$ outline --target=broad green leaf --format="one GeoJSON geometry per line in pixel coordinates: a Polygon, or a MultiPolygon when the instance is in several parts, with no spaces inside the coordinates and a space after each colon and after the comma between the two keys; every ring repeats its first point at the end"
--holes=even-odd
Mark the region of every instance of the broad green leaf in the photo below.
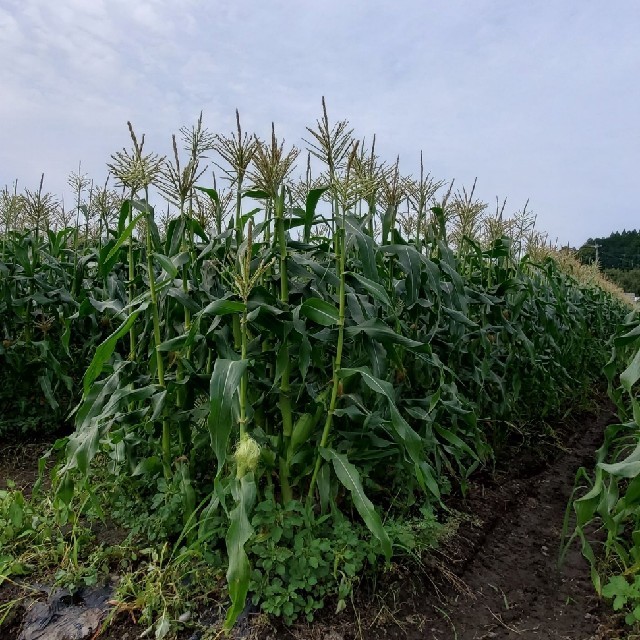
{"type": "Polygon", "coordinates": [[[401,415],[395,403],[393,386],[388,382],[374,377],[366,366],[357,368],[342,368],[339,372],[340,378],[346,378],[356,374],[360,375],[367,386],[374,391],[386,398],[390,409],[393,427],[400,440],[404,445],[408,454],[418,471],[417,478],[423,488],[426,489],[426,484],[422,472],[422,463],[425,461],[421,438],[411,427],[401,415]]]}
{"type": "Polygon", "coordinates": [[[224,299],[220,299],[214,301],[209,304],[201,311],[201,315],[216,315],[221,316],[234,313],[242,313],[245,309],[245,304],[241,302],[224,299]]]}
{"type": "Polygon", "coordinates": [[[224,628],[228,630],[232,628],[240,614],[244,610],[251,574],[250,563],[244,547],[253,534],[253,529],[250,523],[249,518],[256,496],[256,487],[253,473],[249,472],[240,479],[232,479],[231,488],[236,505],[229,514],[229,527],[225,538],[228,556],[227,580],[230,598],[232,603],[225,618],[224,628]]]}
{"type": "Polygon", "coordinates": [[[233,409],[241,379],[248,366],[248,360],[232,360],[220,358],[216,360],[210,381],[210,410],[208,422],[211,443],[218,462],[217,476],[221,475],[226,460],[229,438],[232,426],[233,409]]]}
{"type": "Polygon", "coordinates": [[[391,233],[394,215],[397,210],[395,206],[391,204],[386,209],[384,214],[382,218],[382,240],[385,244],[388,242],[390,233],[391,233]]]}
{"type": "Polygon", "coordinates": [[[97,300],[90,296],[88,296],[88,300],[93,307],[98,311],[102,313],[108,310],[114,312],[114,314],[120,313],[123,308],[122,302],[116,299],[112,299],[104,301],[97,300]]]}
{"type": "Polygon", "coordinates": [[[378,283],[371,280],[356,272],[349,271],[344,274],[355,278],[373,298],[387,307],[391,308],[392,304],[386,291],[383,286],[378,283]]]}
{"type": "Polygon", "coordinates": [[[189,337],[188,333],[183,335],[177,336],[161,343],[157,348],[157,351],[164,352],[177,352],[183,349],[189,337]]]}
{"type": "Polygon", "coordinates": [[[130,237],[137,223],[144,216],[143,212],[134,218],[121,233],[101,264],[99,264],[99,272],[101,276],[105,277],[112,269],[117,260],[117,255],[120,248],[130,237]]]}
{"type": "Polygon", "coordinates": [[[640,472],[640,461],[624,461],[611,464],[601,463],[598,465],[602,470],[614,476],[625,478],[636,478],[640,472]]]}
{"type": "Polygon", "coordinates": [[[315,218],[315,213],[317,205],[322,195],[327,191],[328,187],[322,187],[309,190],[306,197],[304,216],[304,241],[308,243],[310,240],[310,234],[312,225],[315,218]]]}
{"type": "Polygon", "coordinates": [[[372,237],[361,230],[360,223],[357,219],[347,216],[345,220],[345,230],[348,239],[354,238],[358,247],[358,254],[362,267],[364,276],[371,281],[376,282],[380,281],[376,261],[376,246],[372,237]]]}
{"type": "Polygon", "coordinates": [[[48,375],[42,375],[38,377],[41,388],[51,408],[55,411],[59,408],[59,404],[53,395],[53,391],[51,386],[51,382],[48,375]]]}
{"type": "Polygon", "coordinates": [[[132,312],[110,336],[98,346],[90,364],[85,373],[83,379],[83,393],[86,398],[91,386],[101,373],[104,366],[109,360],[114,350],[118,340],[123,336],[126,335],[135,322],[137,318],[147,305],[146,304],[132,312]]]}
{"type": "Polygon", "coordinates": [[[416,351],[430,351],[430,345],[413,340],[395,332],[381,320],[375,317],[375,319],[367,320],[356,325],[346,328],[345,333],[350,336],[354,336],[360,333],[364,333],[370,337],[383,343],[392,344],[397,344],[416,351]]]}
{"type": "Polygon", "coordinates": [[[339,312],[335,305],[318,298],[309,298],[302,303],[300,310],[300,314],[323,326],[332,326],[339,323],[339,312]]]}
{"type": "Polygon", "coordinates": [[[405,281],[406,289],[406,297],[405,304],[409,307],[413,305],[420,295],[422,268],[422,259],[420,255],[414,247],[410,245],[403,245],[395,244],[382,247],[383,251],[396,255],[401,266],[406,275],[405,281]]]}
{"type": "Polygon", "coordinates": [[[638,350],[626,369],[620,374],[620,382],[623,388],[629,393],[631,393],[633,387],[640,377],[640,350],[638,350]]]}
{"type": "Polygon", "coordinates": [[[170,278],[176,278],[178,274],[178,270],[169,257],[156,252],[152,254],[155,261],[159,263],[163,270],[168,274],[170,278]]]}
{"type": "Polygon", "coordinates": [[[144,475],[150,476],[159,475],[163,470],[162,460],[157,456],[153,456],[142,459],[136,466],[132,473],[133,477],[144,475]]]}
{"type": "Polygon", "coordinates": [[[220,202],[219,196],[216,190],[211,188],[207,188],[198,186],[195,186],[195,189],[197,189],[202,192],[206,194],[217,204],[221,203],[220,202]]]}
{"type": "Polygon", "coordinates": [[[259,200],[267,200],[271,197],[266,191],[258,189],[253,189],[251,190],[243,191],[242,198],[249,198],[259,200]]]}
{"type": "Polygon", "coordinates": [[[443,306],[442,309],[443,313],[456,322],[470,328],[478,328],[478,324],[471,320],[465,315],[459,311],[455,309],[450,308],[443,306]]]}
{"type": "Polygon", "coordinates": [[[476,460],[479,460],[475,452],[463,441],[456,435],[449,430],[434,423],[433,428],[439,435],[457,448],[463,451],[469,455],[476,460]]]}
{"type": "Polygon", "coordinates": [[[128,198],[122,202],[120,210],[118,219],[117,236],[121,236],[125,230],[128,218],[131,212],[132,207],[131,202],[128,198]]]}
{"type": "Polygon", "coordinates": [[[176,300],[184,307],[194,313],[198,313],[200,309],[198,302],[191,298],[188,293],[181,288],[175,287],[169,287],[166,292],[167,296],[176,300]]]}
{"type": "Polygon", "coordinates": [[[386,558],[390,560],[392,553],[392,546],[388,535],[383,526],[380,518],[373,505],[364,492],[359,474],[355,466],[350,463],[346,455],[340,454],[332,449],[322,449],[321,453],[326,460],[332,461],[336,475],[340,481],[350,493],[354,505],[370,531],[380,542],[386,558]]]}

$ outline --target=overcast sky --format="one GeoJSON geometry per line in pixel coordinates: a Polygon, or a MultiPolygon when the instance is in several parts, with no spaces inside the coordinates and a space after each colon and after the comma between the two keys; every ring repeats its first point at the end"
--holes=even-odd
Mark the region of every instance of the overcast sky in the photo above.
{"type": "Polygon", "coordinates": [[[46,189],[69,198],[66,177],[79,166],[101,184],[110,154],[130,144],[125,121],[131,120],[139,133],[146,132],[148,150],[167,153],[171,134],[195,122],[201,109],[208,129],[229,134],[234,127],[234,111],[238,107],[245,128],[265,136],[274,120],[277,133],[296,145],[321,113],[321,97],[325,95],[331,119],[348,119],[359,137],[377,134],[380,156],[392,162],[399,153],[402,172],[415,173],[422,149],[426,167],[434,176],[468,186],[478,177],[477,195],[492,203],[507,196],[507,212],[520,209],[528,198],[539,227],[563,244],[579,245],[591,236],[640,227],[638,196],[640,163],[640,4],[637,0],[313,0],[0,0],[0,187],[17,179],[20,187],[35,188],[43,171],[46,189]]]}

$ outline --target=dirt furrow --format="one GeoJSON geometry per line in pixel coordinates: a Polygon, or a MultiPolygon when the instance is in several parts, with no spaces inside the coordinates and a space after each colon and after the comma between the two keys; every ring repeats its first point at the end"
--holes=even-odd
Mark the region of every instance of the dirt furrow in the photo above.
{"type": "Polygon", "coordinates": [[[599,416],[586,418],[578,422],[567,451],[560,454],[554,462],[532,477],[508,479],[504,485],[491,488],[476,485],[470,506],[486,522],[491,513],[484,513],[493,506],[493,521],[481,543],[467,560],[460,577],[469,591],[451,596],[439,608],[438,614],[416,634],[409,632],[406,637],[431,637],[435,640],[535,639],[556,640],[593,640],[608,637],[605,611],[594,593],[587,566],[576,545],[571,548],[562,567],[557,564],[566,506],[573,487],[576,472],[579,467],[592,465],[595,451],[601,443],[604,428],[612,417],[608,411],[603,411],[599,416]]]}

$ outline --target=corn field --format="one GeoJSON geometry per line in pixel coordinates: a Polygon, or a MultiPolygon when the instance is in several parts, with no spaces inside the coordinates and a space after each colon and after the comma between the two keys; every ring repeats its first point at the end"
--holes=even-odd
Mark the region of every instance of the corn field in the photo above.
{"type": "MultiPolygon", "coordinates": [[[[226,581],[225,627],[231,629],[249,599],[288,619],[313,614],[325,598],[343,589],[338,570],[350,559],[332,555],[334,588],[313,587],[314,562],[303,568],[301,584],[288,586],[288,601],[274,604],[270,589],[287,579],[254,550],[267,537],[285,551],[289,539],[274,514],[311,531],[323,521],[357,523],[369,539],[368,566],[389,563],[399,551],[392,524],[424,507],[439,513],[450,493],[464,492],[472,472],[490,465],[514,432],[534,441],[544,420],[562,413],[568,403],[586,395],[610,355],[607,341],[629,311],[613,289],[585,275],[570,257],[550,250],[526,209],[509,220],[499,205],[494,214],[468,190],[447,185],[421,170],[417,178],[402,176],[398,162],[387,164],[342,121],[332,124],[323,103],[322,117],[307,132],[307,156],[301,180],[295,177],[301,152],[275,136],[265,142],[238,129],[229,135],[213,135],[201,123],[181,130],[170,159],[149,152],[130,124],[131,148],[114,153],[108,164],[114,187],[95,188],[80,172],[69,181],[77,197],[74,211],[65,213],[50,193],[3,191],[0,273],[0,359],[3,390],[2,428],[9,433],[71,418],[74,430],[57,442],[58,462],[54,472],[55,506],[63,520],[107,511],[120,494],[139,501],[141,513],[165,515],[161,541],[214,567],[226,581]]],[[[303,553],[291,537],[289,552],[303,553]]]]}

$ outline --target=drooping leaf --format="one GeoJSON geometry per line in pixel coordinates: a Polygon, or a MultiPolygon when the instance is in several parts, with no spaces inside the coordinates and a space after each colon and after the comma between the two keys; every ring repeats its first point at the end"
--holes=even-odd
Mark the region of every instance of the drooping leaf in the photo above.
{"type": "Polygon", "coordinates": [[[178,274],[178,270],[170,258],[160,253],[156,252],[153,253],[153,257],[160,265],[164,271],[168,274],[170,278],[176,278],[178,274]]]}
{"type": "Polygon", "coordinates": [[[339,311],[334,305],[320,298],[307,298],[302,304],[300,308],[300,315],[306,317],[323,326],[332,326],[338,324],[339,320],[339,311]]]}
{"type": "Polygon", "coordinates": [[[322,187],[309,190],[306,197],[304,216],[304,241],[308,243],[310,240],[310,234],[312,225],[315,218],[315,213],[317,205],[322,195],[327,191],[328,187],[322,187]]]}
{"type": "Polygon", "coordinates": [[[429,345],[406,337],[393,331],[388,325],[378,318],[375,318],[347,328],[345,331],[347,335],[354,336],[363,333],[380,342],[390,344],[397,344],[416,351],[430,351],[429,345]]]}
{"type": "Polygon", "coordinates": [[[210,381],[210,411],[208,419],[208,425],[212,447],[218,462],[217,477],[221,474],[226,460],[229,437],[231,432],[233,409],[241,379],[248,366],[248,360],[233,360],[220,358],[216,360],[210,381]]]}
{"type": "Polygon", "coordinates": [[[390,308],[392,307],[391,301],[386,291],[382,285],[367,278],[357,272],[347,271],[345,275],[352,277],[358,281],[373,298],[387,307],[390,308]]]}
{"type": "Polygon", "coordinates": [[[370,531],[380,541],[385,557],[390,560],[392,553],[391,542],[379,516],[371,502],[365,494],[359,474],[355,466],[350,463],[346,455],[338,453],[332,449],[322,449],[321,453],[325,459],[332,462],[336,475],[340,481],[350,493],[355,507],[370,531]]]}
{"type": "Polygon", "coordinates": [[[101,373],[105,364],[107,363],[113,353],[118,340],[123,336],[126,335],[135,322],[140,313],[146,308],[147,304],[143,304],[136,310],[131,313],[112,334],[99,345],[83,377],[83,391],[85,396],[87,395],[91,386],[101,373]]]}
{"type": "Polygon", "coordinates": [[[242,313],[245,308],[245,304],[241,302],[225,299],[221,299],[213,301],[209,304],[201,311],[201,315],[217,315],[221,316],[234,313],[242,313]]]}
{"type": "Polygon", "coordinates": [[[253,529],[250,523],[249,518],[256,496],[256,487],[253,472],[248,472],[240,479],[234,479],[231,483],[231,489],[236,505],[229,514],[230,523],[225,540],[229,559],[227,573],[227,580],[231,605],[225,619],[224,627],[227,631],[232,628],[240,614],[244,609],[249,586],[251,570],[249,560],[244,547],[253,534],[253,529]]]}

